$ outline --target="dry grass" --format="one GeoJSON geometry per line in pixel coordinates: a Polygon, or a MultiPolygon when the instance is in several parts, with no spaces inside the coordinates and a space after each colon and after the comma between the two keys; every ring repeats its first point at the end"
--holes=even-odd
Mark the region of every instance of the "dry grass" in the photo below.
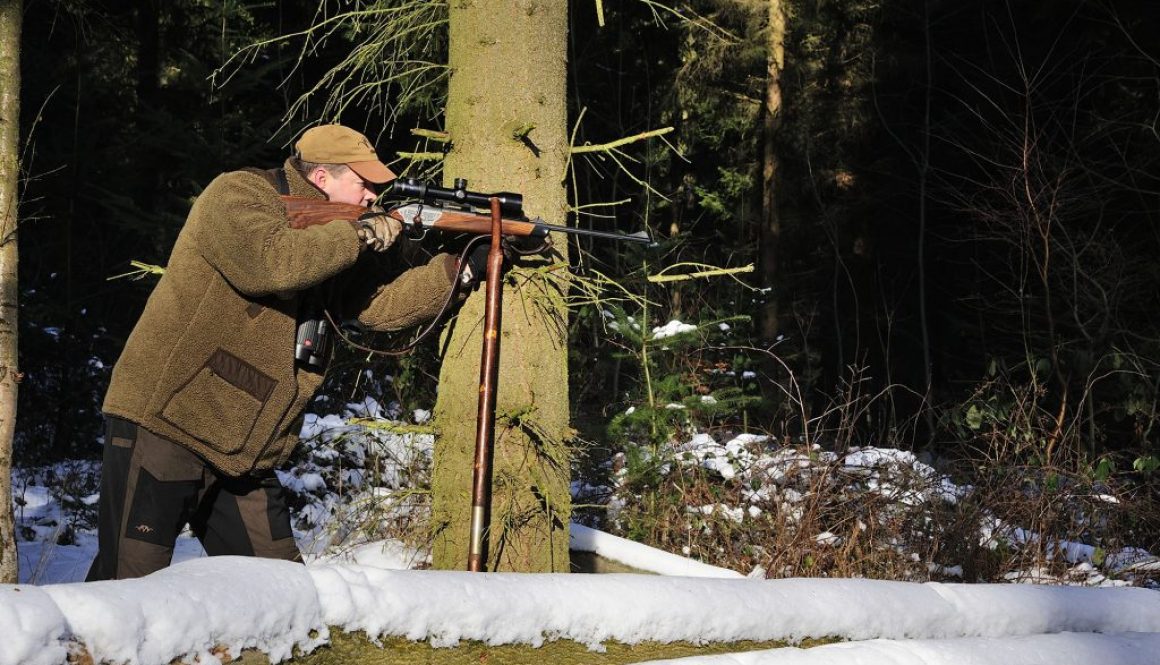
{"type": "MultiPolygon", "coordinates": [[[[1132,558],[1160,547],[1160,493],[1155,472],[1116,471],[1131,468],[1131,456],[1091,458],[1076,434],[1091,429],[1059,418],[1045,403],[1039,387],[1001,386],[1007,393],[1002,410],[980,418],[976,412],[958,432],[967,443],[958,459],[940,461],[938,472],[903,451],[858,450],[875,409],[887,394],[865,395],[859,373],[853,374],[824,413],[801,422],[810,424],[797,444],[771,438],[749,442],[723,456],[721,445],[708,458],[688,445],[633,448],[618,458],[608,514],[592,513],[595,522],[632,539],[745,573],[759,569],[767,577],[814,576],[905,580],[1022,581],[1097,584],[1108,578],[1131,584],[1151,583],[1156,574],[1131,567],[1132,558]]],[[[784,390],[792,403],[802,404],[791,381],[784,390]]],[[[890,436],[878,431],[874,441],[890,436]]],[[[963,413],[962,405],[947,412],[963,413]]]]}

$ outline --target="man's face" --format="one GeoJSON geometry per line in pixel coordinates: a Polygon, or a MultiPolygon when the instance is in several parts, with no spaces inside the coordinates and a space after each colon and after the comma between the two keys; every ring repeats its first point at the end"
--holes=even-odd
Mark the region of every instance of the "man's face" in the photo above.
{"type": "Polygon", "coordinates": [[[311,175],[310,180],[325,193],[330,201],[360,205],[368,205],[376,199],[376,195],[373,184],[367,182],[352,170],[348,169],[337,175],[323,168],[318,168],[311,175]]]}

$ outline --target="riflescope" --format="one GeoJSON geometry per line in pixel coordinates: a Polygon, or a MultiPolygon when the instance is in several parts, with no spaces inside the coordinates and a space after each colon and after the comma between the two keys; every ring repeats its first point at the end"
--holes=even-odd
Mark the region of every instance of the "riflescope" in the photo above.
{"type": "Polygon", "coordinates": [[[399,196],[431,202],[442,201],[486,209],[490,207],[490,199],[494,197],[499,199],[503,216],[509,218],[523,218],[522,195],[508,192],[488,193],[474,192],[467,190],[467,180],[460,178],[456,178],[452,189],[440,187],[430,182],[422,182],[416,179],[398,179],[392,184],[391,193],[399,196]]]}

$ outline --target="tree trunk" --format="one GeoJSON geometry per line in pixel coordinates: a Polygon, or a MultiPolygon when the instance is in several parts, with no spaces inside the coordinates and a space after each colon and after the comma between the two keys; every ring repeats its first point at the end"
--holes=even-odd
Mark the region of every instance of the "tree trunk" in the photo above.
{"type": "MultiPolygon", "coordinates": [[[[466,178],[475,191],[517,191],[524,195],[526,213],[560,225],[565,222],[566,198],[563,181],[568,154],[565,95],[568,3],[558,0],[460,0],[450,5],[450,80],[447,123],[453,146],[444,163],[444,177],[466,178]]],[[[542,271],[549,261],[524,259],[510,273],[504,285],[491,508],[486,571],[567,571],[570,509],[569,424],[566,314],[561,286],[549,277],[559,271],[542,271]]],[[[440,434],[436,447],[433,484],[434,565],[439,569],[465,568],[469,542],[470,495],[479,384],[483,295],[481,288],[468,299],[446,337],[435,415],[440,434]]],[[[558,237],[551,262],[566,262],[566,241],[558,237]]]]}
{"type": "Polygon", "coordinates": [[[767,43],[767,74],[765,104],[763,109],[762,188],[762,198],[761,253],[760,257],[762,285],[770,290],[766,293],[760,317],[760,336],[769,341],[776,339],[779,331],[779,283],[778,257],[782,228],[779,210],[779,162],[775,141],[780,122],[782,103],[781,74],[784,69],[784,52],[786,29],[786,13],[783,0],[769,0],[769,21],[767,43]]]}
{"type": "Polygon", "coordinates": [[[15,584],[18,580],[15,522],[13,513],[11,471],[19,377],[17,343],[18,266],[17,223],[19,148],[20,41],[22,17],[22,0],[0,0],[0,583],[15,584]]]}

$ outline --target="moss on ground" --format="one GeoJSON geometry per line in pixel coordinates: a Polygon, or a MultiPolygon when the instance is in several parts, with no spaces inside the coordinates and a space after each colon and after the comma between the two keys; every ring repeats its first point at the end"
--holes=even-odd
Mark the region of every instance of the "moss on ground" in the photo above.
{"type": "MultiPolygon", "coordinates": [[[[666,643],[650,642],[630,645],[614,642],[605,643],[605,652],[590,651],[585,645],[569,640],[560,640],[549,642],[538,648],[525,645],[490,646],[482,643],[465,641],[452,648],[433,648],[426,642],[415,642],[400,638],[388,638],[375,645],[363,634],[348,634],[335,630],[331,635],[331,645],[287,662],[296,665],[347,665],[353,663],[364,665],[538,665],[545,663],[564,665],[615,665],[663,659],[777,648],[791,645],[782,641],[716,643],[699,646],[684,642],[666,643]]],[[[247,654],[240,662],[246,665],[263,665],[268,662],[261,654],[247,654]]],[[[830,641],[815,640],[796,645],[806,647],[830,641]]]]}

